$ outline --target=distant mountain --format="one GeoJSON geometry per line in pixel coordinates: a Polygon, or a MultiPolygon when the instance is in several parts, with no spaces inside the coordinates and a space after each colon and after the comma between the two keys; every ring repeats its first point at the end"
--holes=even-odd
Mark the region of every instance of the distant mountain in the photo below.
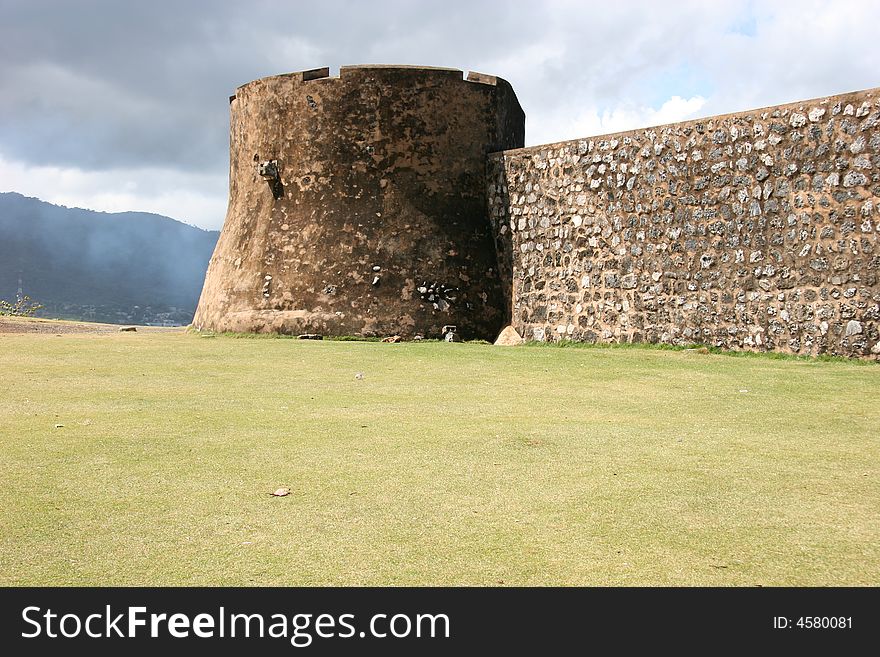
{"type": "Polygon", "coordinates": [[[218,231],[206,231],[160,215],[132,212],[108,213],[58,206],[14,193],[0,193],[0,298],[12,301],[20,290],[45,307],[38,315],[119,323],[188,324],[194,314],[209,260],[219,235],[218,231]]]}

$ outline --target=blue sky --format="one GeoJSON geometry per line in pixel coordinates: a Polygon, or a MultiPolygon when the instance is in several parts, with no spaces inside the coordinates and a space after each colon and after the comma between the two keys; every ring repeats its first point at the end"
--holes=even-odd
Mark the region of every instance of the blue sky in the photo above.
{"type": "Polygon", "coordinates": [[[153,0],[149,3],[108,0],[0,0],[0,191],[16,191],[61,204],[111,211],[134,210],[157,212],[204,227],[219,228],[225,215],[228,157],[228,95],[241,84],[258,77],[311,68],[363,63],[395,63],[454,67],[499,75],[512,83],[527,114],[527,144],[546,143],[880,86],[879,2],[875,0],[707,0],[527,1],[448,0],[442,3],[411,0],[305,2],[258,0],[153,0]]]}

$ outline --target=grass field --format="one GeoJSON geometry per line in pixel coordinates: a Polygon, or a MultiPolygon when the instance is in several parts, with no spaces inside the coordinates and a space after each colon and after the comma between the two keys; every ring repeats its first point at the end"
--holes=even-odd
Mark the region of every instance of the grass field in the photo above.
{"type": "Polygon", "coordinates": [[[391,344],[213,337],[168,333],[0,335],[0,477],[0,585],[880,585],[880,365],[862,363],[779,360],[644,349],[563,349],[434,343],[391,344]],[[282,485],[292,490],[287,498],[268,495],[282,485]]]}

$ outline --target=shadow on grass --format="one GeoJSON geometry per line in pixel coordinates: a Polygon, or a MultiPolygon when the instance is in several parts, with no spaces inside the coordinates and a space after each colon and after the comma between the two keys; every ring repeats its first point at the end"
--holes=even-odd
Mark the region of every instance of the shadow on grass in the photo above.
{"type": "Polygon", "coordinates": [[[864,365],[878,365],[880,361],[869,358],[853,358],[825,354],[817,355],[803,355],[782,353],[778,352],[740,351],[727,350],[717,347],[696,343],[677,345],[661,343],[616,343],[582,342],[570,340],[561,340],[553,342],[527,341],[523,346],[537,348],[608,349],[618,349],[685,352],[695,352],[741,358],[754,358],[774,360],[810,362],[834,362],[864,365]]]}
{"type": "MultiPolygon", "coordinates": [[[[880,364],[880,360],[869,358],[853,358],[825,354],[817,355],[801,355],[776,352],[742,351],[727,350],[717,347],[696,343],[677,345],[662,343],[620,343],[582,342],[563,339],[551,342],[531,341],[524,342],[522,346],[528,348],[569,349],[616,349],[685,352],[692,352],[721,355],[738,358],[751,358],[775,360],[809,362],[829,362],[846,363],[870,366],[880,364]]],[[[247,333],[198,331],[190,327],[186,331],[204,339],[216,338],[247,339],[265,339],[298,340],[298,335],[270,333],[247,333]]],[[[382,337],[346,336],[325,336],[323,340],[334,342],[382,342],[382,337]]],[[[490,342],[483,340],[468,340],[463,343],[489,345],[490,342]]],[[[437,339],[424,339],[417,341],[405,342],[438,343],[444,341],[437,339]]]]}

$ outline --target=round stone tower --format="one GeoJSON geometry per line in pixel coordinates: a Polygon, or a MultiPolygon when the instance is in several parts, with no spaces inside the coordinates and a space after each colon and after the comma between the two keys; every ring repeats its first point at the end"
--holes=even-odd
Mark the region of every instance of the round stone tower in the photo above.
{"type": "Polygon", "coordinates": [[[390,335],[440,337],[443,325],[456,325],[461,337],[493,339],[506,319],[505,299],[487,209],[486,154],[524,145],[524,114],[510,85],[499,78],[449,69],[390,66],[343,66],[338,77],[329,77],[327,68],[265,78],[242,85],[231,99],[230,196],[224,227],[212,258],[194,321],[195,328],[221,331],[374,336],[390,335]]]}

